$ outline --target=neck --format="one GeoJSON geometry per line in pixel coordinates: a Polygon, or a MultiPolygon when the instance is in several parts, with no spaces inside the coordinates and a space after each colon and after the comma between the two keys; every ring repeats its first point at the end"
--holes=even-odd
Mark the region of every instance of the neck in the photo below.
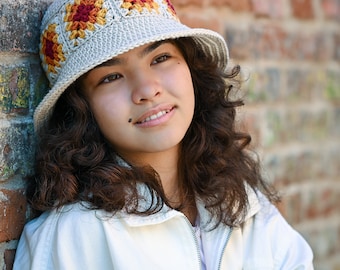
{"type": "Polygon", "coordinates": [[[178,147],[172,148],[165,151],[160,152],[148,153],[134,153],[133,155],[123,154],[122,153],[122,157],[128,161],[139,166],[150,165],[158,174],[160,178],[165,194],[170,201],[176,198],[176,193],[177,195],[179,190],[178,167],[178,147]]]}
{"type": "Polygon", "coordinates": [[[136,164],[141,166],[146,165],[150,165],[159,175],[162,185],[163,189],[168,200],[172,207],[176,208],[181,205],[180,211],[184,213],[192,224],[194,224],[196,219],[197,211],[194,197],[189,196],[193,194],[183,194],[183,192],[180,188],[179,173],[178,168],[179,148],[173,148],[163,152],[135,154],[131,157],[127,155],[121,155],[129,161],[136,164]]]}

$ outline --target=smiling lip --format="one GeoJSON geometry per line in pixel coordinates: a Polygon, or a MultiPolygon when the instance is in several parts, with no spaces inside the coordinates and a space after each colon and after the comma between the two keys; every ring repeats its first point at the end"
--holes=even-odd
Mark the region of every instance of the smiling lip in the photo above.
{"type": "Polygon", "coordinates": [[[167,116],[171,116],[167,114],[169,114],[173,111],[174,107],[169,105],[165,106],[161,106],[152,109],[147,112],[140,117],[138,119],[135,123],[136,125],[145,126],[152,126],[160,124],[167,120],[168,117],[164,117],[167,116]]]}

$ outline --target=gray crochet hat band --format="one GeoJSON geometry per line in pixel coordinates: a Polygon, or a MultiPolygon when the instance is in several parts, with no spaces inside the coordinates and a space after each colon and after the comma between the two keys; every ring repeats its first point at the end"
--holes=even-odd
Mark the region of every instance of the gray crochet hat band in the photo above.
{"type": "Polygon", "coordinates": [[[228,50],[224,38],[216,32],[205,29],[192,29],[180,23],[169,0],[134,0],[55,0],[47,11],[42,22],[42,31],[40,47],[40,53],[42,64],[50,83],[51,89],[44,98],[36,109],[34,115],[35,130],[39,131],[49,118],[57,101],[64,91],[78,78],[96,66],[118,55],[145,44],[162,40],[184,37],[191,37],[207,53],[218,59],[222,69],[226,68],[228,57],[228,50]]]}

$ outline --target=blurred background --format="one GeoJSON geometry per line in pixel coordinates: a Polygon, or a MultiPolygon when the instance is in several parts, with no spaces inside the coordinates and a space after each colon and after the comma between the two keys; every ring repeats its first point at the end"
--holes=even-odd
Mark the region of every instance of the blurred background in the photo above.
{"type": "MultiPolygon", "coordinates": [[[[278,188],[283,199],[279,207],[288,222],[304,236],[311,245],[315,255],[315,269],[326,270],[340,270],[340,0],[172,0],[181,21],[191,26],[209,28],[218,32],[224,36],[230,49],[230,66],[237,64],[241,65],[244,82],[242,88],[246,106],[239,109],[239,125],[253,135],[252,147],[259,153],[266,178],[278,188]]],[[[48,87],[39,65],[38,48],[39,27],[43,12],[52,0],[1,0],[0,5],[0,269],[11,269],[18,237],[29,215],[23,190],[25,178],[32,170],[34,137],[31,114],[48,87]]]]}
{"type": "Polygon", "coordinates": [[[231,65],[240,64],[245,82],[242,88],[246,105],[239,110],[240,123],[253,137],[253,146],[262,158],[264,172],[268,180],[276,186],[282,196],[281,211],[291,225],[299,231],[311,245],[315,255],[315,269],[326,270],[340,269],[340,0],[172,0],[179,16],[183,22],[191,26],[209,28],[221,33],[226,39],[230,50],[231,65]]]}

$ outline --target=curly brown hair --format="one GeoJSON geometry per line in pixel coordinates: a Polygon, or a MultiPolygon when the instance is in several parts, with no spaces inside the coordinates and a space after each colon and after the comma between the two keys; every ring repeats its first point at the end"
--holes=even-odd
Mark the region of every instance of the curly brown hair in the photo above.
{"type": "MultiPolygon", "coordinates": [[[[58,101],[47,126],[40,131],[36,157],[35,174],[28,180],[27,196],[32,208],[38,211],[45,211],[75,202],[88,202],[92,209],[103,209],[113,214],[123,209],[129,213],[149,215],[159,211],[165,204],[171,205],[165,195],[157,172],[149,166],[139,167],[131,164],[127,165],[122,163],[112,147],[103,136],[93,116],[89,105],[82,92],[81,77],[68,88],[58,101]],[[139,203],[138,183],[144,183],[152,198],[147,207],[141,209],[139,203]]],[[[178,162],[181,194],[186,194],[182,198],[199,197],[205,204],[207,209],[221,222],[230,226],[239,225],[243,220],[248,207],[247,192],[247,185],[256,190],[260,190],[272,201],[276,201],[276,195],[262,178],[258,161],[252,157],[247,149],[251,140],[250,135],[236,130],[235,124],[236,108],[244,104],[241,99],[231,100],[232,91],[238,91],[240,67],[236,66],[230,71],[221,70],[218,64],[210,55],[203,52],[192,38],[180,38],[173,41],[183,54],[191,72],[195,94],[195,110],[193,120],[181,144],[180,160],[178,162]]]]}

